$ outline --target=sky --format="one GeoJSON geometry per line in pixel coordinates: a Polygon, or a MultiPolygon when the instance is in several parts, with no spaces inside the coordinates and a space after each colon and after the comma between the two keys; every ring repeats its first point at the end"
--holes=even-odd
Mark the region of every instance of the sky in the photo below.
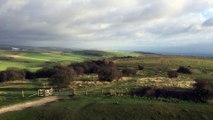
{"type": "Polygon", "coordinates": [[[208,54],[213,52],[213,0],[0,0],[0,44],[18,45],[59,47],[89,49],[110,50],[146,51],[155,52],[155,51],[173,53],[203,53],[208,54]]]}

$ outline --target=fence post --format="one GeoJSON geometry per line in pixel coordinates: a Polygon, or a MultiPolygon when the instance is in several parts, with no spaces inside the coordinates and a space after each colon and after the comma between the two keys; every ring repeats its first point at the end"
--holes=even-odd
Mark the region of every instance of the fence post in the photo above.
{"type": "Polygon", "coordinates": [[[86,89],[85,92],[86,97],[88,94],[86,89]]]}
{"type": "Polygon", "coordinates": [[[76,92],[74,88],[72,89],[73,95],[76,95],[76,92]]]}
{"type": "Polygon", "coordinates": [[[104,93],[103,88],[101,91],[102,96],[104,93]]]}
{"type": "Polygon", "coordinates": [[[110,95],[113,95],[112,90],[111,88],[110,91],[110,95]]]}
{"type": "Polygon", "coordinates": [[[22,95],[23,99],[25,96],[24,95],[24,91],[22,89],[22,95]]]}

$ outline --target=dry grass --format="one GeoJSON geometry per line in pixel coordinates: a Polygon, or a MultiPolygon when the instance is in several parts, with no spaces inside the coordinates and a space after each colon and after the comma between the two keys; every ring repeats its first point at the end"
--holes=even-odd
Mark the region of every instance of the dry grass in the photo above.
{"type": "Polygon", "coordinates": [[[19,84],[30,83],[30,81],[28,80],[13,80],[15,81],[10,81],[4,82],[10,84],[11,83],[15,83],[19,84]]]}
{"type": "Polygon", "coordinates": [[[149,86],[164,87],[171,87],[186,88],[192,88],[194,83],[196,82],[189,78],[177,78],[173,79],[164,77],[149,77],[147,78],[141,78],[137,80],[137,83],[140,85],[145,86],[149,86]]]}
{"type": "Polygon", "coordinates": [[[74,81],[70,84],[70,88],[84,87],[87,87],[90,86],[88,87],[97,86],[109,85],[113,83],[107,82],[93,81],[74,81]]]}
{"type": "Polygon", "coordinates": [[[0,90],[0,95],[5,95],[9,93],[2,91],[1,92],[0,90]]]}
{"type": "Polygon", "coordinates": [[[194,83],[195,83],[193,79],[185,77],[181,77],[170,79],[172,78],[162,77],[149,77],[141,78],[127,77],[123,77],[119,80],[114,80],[113,82],[109,82],[91,81],[73,81],[70,86],[70,88],[94,88],[94,87],[98,89],[100,87],[114,88],[124,87],[126,86],[127,88],[130,87],[148,86],[154,86],[160,88],[166,87],[183,88],[189,88],[189,89],[193,88],[194,83]]]}

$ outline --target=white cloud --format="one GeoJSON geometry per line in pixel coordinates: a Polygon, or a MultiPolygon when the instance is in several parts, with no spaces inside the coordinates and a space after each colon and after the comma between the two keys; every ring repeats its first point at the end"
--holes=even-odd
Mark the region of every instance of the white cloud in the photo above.
{"type": "Polygon", "coordinates": [[[0,15],[4,13],[10,12],[11,11],[15,11],[19,10],[28,3],[28,0],[9,0],[5,1],[3,0],[3,2],[1,2],[0,9],[0,15]]]}
{"type": "MultiPolygon", "coordinates": [[[[132,49],[136,48],[147,49],[154,47],[158,48],[159,45],[164,46],[170,46],[187,44],[188,45],[200,42],[202,36],[211,36],[211,32],[212,28],[206,26],[210,26],[213,15],[213,4],[212,0],[178,0],[174,1],[168,0],[124,0],[120,1],[116,0],[62,0],[58,1],[48,0],[4,0],[0,2],[0,43],[17,43],[24,44],[56,46],[77,47],[84,47],[91,43],[91,48],[126,49],[124,48],[132,49]]],[[[210,41],[209,37],[206,37],[201,40],[206,42],[210,41]]]]}

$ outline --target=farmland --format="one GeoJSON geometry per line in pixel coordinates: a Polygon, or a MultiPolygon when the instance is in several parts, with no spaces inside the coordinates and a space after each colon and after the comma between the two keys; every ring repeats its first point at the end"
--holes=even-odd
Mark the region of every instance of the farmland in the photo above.
{"type": "Polygon", "coordinates": [[[106,57],[119,56],[117,57],[126,56],[137,56],[141,55],[136,53],[122,52],[98,51],[74,51],[69,52],[53,51],[41,51],[37,50],[19,51],[1,50],[0,53],[0,70],[4,70],[8,68],[9,67],[13,67],[24,68],[28,69],[32,71],[35,71],[43,67],[58,64],[67,64],[75,62],[81,62],[87,60],[99,59],[101,57],[106,57]]]}
{"type": "MultiPolygon", "coordinates": [[[[119,80],[115,80],[111,82],[107,81],[100,81],[97,73],[89,74],[82,74],[78,76],[70,83],[69,88],[65,89],[60,92],[55,92],[55,96],[61,97],[59,101],[42,106],[20,111],[11,112],[0,115],[0,120],[19,120],[28,119],[57,120],[61,119],[68,120],[82,120],[87,119],[108,120],[118,119],[135,120],[143,119],[152,120],[156,119],[160,120],[171,119],[189,119],[198,120],[202,119],[207,120],[211,120],[212,116],[213,106],[211,98],[207,103],[197,103],[192,100],[183,100],[176,98],[159,98],[143,96],[134,96],[130,95],[131,89],[150,87],[157,89],[173,89],[177,90],[190,91],[194,90],[195,79],[203,79],[212,81],[213,77],[213,58],[186,57],[182,56],[145,55],[137,53],[101,51],[78,51],[70,52],[38,51],[23,51],[19,52],[7,51],[1,51],[0,54],[1,60],[0,69],[4,70],[10,67],[26,68],[33,72],[43,67],[51,67],[57,65],[66,65],[78,63],[83,63],[84,61],[95,60],[106,58],[112,61],[115,66],[121,71],[124,69],[130,69],[137,70],[136,74],[127,76],[122,76],[119,80]],[[190,69],[192,73],[190,74],[178,73],[178,78],[168,78],[167,72],[171,70],[176,71],[180,66],[184,66],[190,69]],[[70,88],[75,87],[75,96],[73,96],[73,92],[70,88]],[[138,70],[139,65],[143,66],[144,70],[138,70]]],[[[30,96],[36,93],[39,88],[43,88],[45,84],[49,84],[48,79],[35,78],[30,80],[24,80],[12,81],[0,83],[0,96],[1,106],[9,105],[28,101],[40,99],[40,97],[34,96],[30,96]],[[25,96],[21,95],[24,90],[25,96]]]]}

